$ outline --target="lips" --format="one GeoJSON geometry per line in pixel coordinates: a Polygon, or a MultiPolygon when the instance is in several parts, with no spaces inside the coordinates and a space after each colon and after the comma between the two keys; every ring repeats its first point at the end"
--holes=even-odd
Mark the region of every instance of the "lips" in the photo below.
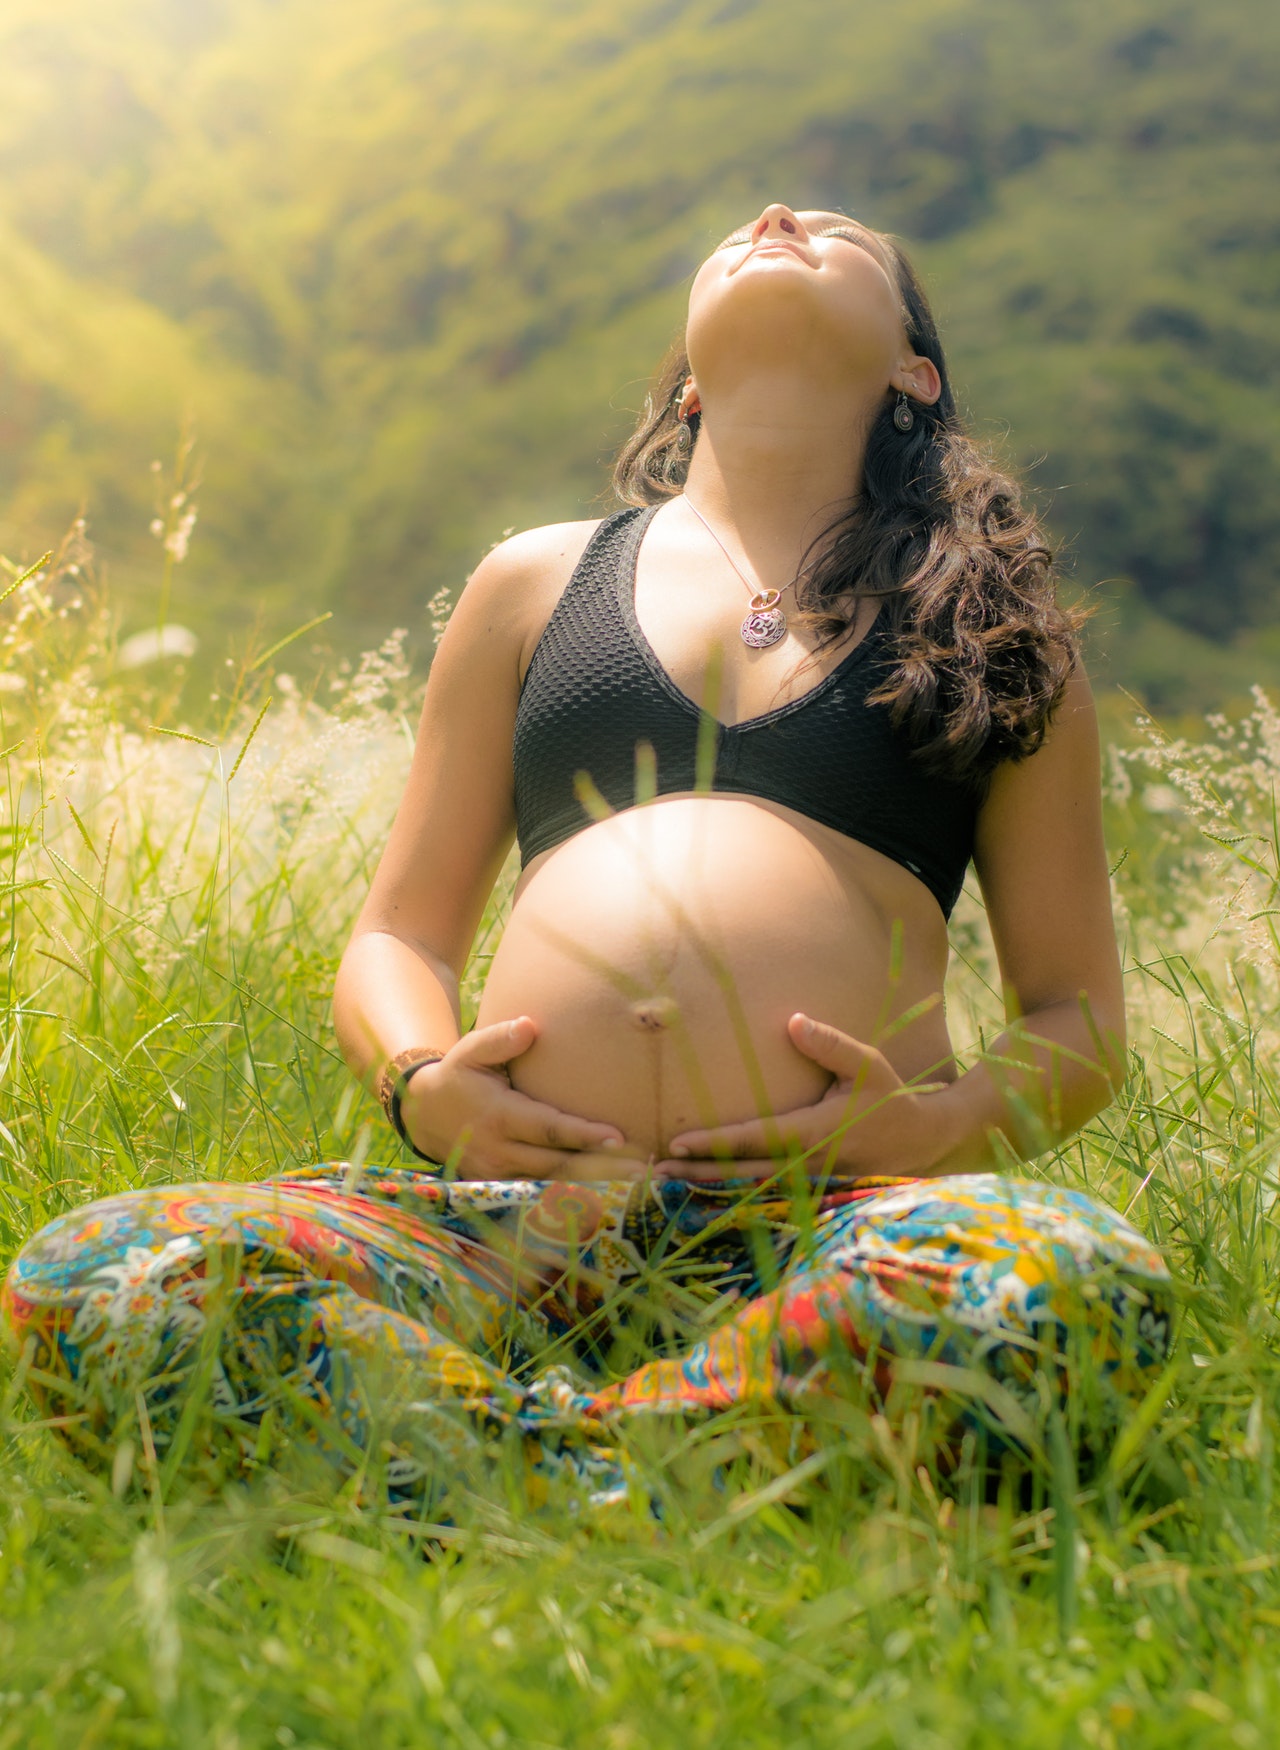
{"type": "Polygon", "coordinates": [[[759,254],[785,252],[793,254],[803,261],[806,266],[812,267],[814,264],[810,257],[800,245],[779,239],[772,239],[768,241],[755,244],[735,267],[729,271],[734,272],[751,261],[759,254]]]}

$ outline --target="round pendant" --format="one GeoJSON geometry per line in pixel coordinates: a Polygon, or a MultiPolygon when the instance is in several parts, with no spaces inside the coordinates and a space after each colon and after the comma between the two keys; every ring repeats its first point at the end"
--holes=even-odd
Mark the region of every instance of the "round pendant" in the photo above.
{"type": "Polygon", "coordinates": [[[749,612],[741,623],[740,634],[743,643],[751,648],[762,649],[770,647],[783,639],[787,631],[787,619],[778,605],[781,599],[779,590],[771,589],[757,593],[752,599],[749,612]]]}

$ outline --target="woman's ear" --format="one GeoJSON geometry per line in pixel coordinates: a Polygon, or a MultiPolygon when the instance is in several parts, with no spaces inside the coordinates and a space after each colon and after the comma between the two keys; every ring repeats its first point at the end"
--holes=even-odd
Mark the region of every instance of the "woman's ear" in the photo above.
{"type": "Polygon", "coordinates": [[[930,359],[921,355],[912,355],[902,363],[892,385],[894,389],[904,392],[923,404],[931,405],[939,399],[943,387],[938,369],[930,359]]]}
{"type": "Polygon", "coordinates": [[[690,375],[685,380],[678,401],[678,409],[681,417],[687,419],[700,411],[700,398],[698,394],[694,378],[690,375]]]}

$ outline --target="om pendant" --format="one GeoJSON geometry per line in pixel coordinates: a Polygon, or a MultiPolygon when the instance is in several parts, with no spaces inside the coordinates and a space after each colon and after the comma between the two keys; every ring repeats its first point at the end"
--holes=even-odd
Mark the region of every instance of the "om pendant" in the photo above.
{"type": "Polygon", "coordinates": [[[740,634],[743,643],[751,648],[760,649],[769,648],[784,638],[787,631],[787,620],[779,605],[781,595],[777,589],[767,589],[752,596],[749,612],[741,623],[740,634]]]}

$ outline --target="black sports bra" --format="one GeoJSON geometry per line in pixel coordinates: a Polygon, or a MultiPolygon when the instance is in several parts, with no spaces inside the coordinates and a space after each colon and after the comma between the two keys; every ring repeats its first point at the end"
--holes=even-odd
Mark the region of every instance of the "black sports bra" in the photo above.
{"type": "Polygon", "coordinates": [[[637,746],[647,742],[654,752],[657,795],[706,790],[772,800],[885,854],[923,881],[948,917],[960,891],[971,854],[978,797],[974,787],[926,773],[893,727],[887,707],[867,703],[894,661],[882,614],[850,654],[811,690],[774,710],[734,725],[718,725],[675,686],[642,632],[634,608],[636,556],[655,508],[623,511],[600,524],[580,560],[534,652],[519,698],[513,752],[516,820],[522,865],[590,825],[593,819],[579,799],[574,780],[583,772],[615,812],[631,807],[637,800],[637,746]]]}

